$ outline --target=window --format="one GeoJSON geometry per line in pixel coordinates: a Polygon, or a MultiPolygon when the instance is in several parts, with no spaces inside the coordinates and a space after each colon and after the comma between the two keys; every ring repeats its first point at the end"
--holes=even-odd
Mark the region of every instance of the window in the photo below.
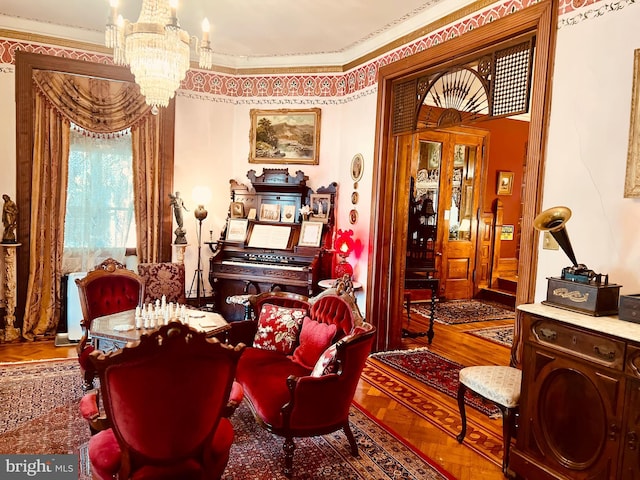
{"type": "Polygon", "coordinates": [[[97,135],[72,125],[70,137],[67,196],[64,237],[63,272],[87,271],[110,256],[123,263],[126,248],[136,246],[133,189],[132,153],[132,143],[130,129],[110,135],[97,135]]]}

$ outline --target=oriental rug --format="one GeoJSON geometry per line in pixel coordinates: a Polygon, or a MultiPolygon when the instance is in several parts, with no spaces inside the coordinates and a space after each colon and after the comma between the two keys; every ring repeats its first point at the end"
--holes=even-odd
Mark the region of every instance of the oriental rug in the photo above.
{"type": "MultiPolygon", "coordinates": [[[[3,365],[0,374],[0,392],[2,399],[2,427],[0,431],[0,453],[42,454],[47,453],[73,453],[79,455],[80,480],[90,480],[87,453],[87,443],[90,437],[88,426],[79,413],[78,404],[81,394],[81,379],[77,359],[3,365]]],[[[295,440],[294,478],[307,479],[376,479],[441,480],[453,477],[391,432],[361,409],[353,406],[350,413],[351,426],[359,448],[359,458],[351,455],[348,442],[342,431],[326,435],[295,440]]],[[[223,479],[284,480],[282,438],[273,435],[258,426],[247,406],[243,403],[231,418],[235,431],[235,439],[223,479]]]]}
{"type": "MultiPolygon", "coordinates": [[[[459,382],[459,371],[465,366],[432,352],[427,348],[419,348],[411,350],[390,351],[374,353],[370,356],[423,383],[453,398],[457,398],[459,382]]],[[[466,404],[490,416],[498,414],[500,410],[493,404],[468,390],[465,398],[466,404]]]]}
{"type": "MultiPolygon", "coordinates": [[[[458,377],[457,373],[462,366],[430,352],[425,347],[415,350],[400,352],[388,352],[372,354],[365,364],[362,375],[362,380],[433,425],[445,432],[452,437],[456,437],[461,431],[461,420],[456,398],[458,377]],[[448,373],[444,375],[445,381],[441,383],[432,378],[427,382],[423,379],[429,374],[423,375],[418,371],[397,368],[396,364],[380,357],[386,354],[404,354],[413,357],[431,358],[438,364],[450,365],[448,373]],[[443,388],[446,384],[449,388],[443,388]]],[[[467,408],[467,433],[464,441],[465,445],[499,466],[503,457],[502,434],[502,423],[499,411],[495,406],[488,404],[480,411],[468,398],[466,403],[474,408],[467,408]],[[485,421],[488,413],[490,421],[485,421]]]]}
{"type": "MultiPolygon", "coordinates": [[[[435,321],[444,324],[458,324],[497,320],[515,319],[515,311],[497,303],[472,299],[473,300],[452,300],[438,303],[436,307],[435,316],[435,321]]],[[[431,316],[429,303],[419,303],[411,306],[412,312],[428,318],[431,316]]]]}
{"type": "Polygon", "coordinates": [[[513,343],[514,329],[514,325],[509,325],[507,326],[499,326],[470,330],[469,329],[466,333],[485,339],[504,346],[511,347],[513,343]]]}

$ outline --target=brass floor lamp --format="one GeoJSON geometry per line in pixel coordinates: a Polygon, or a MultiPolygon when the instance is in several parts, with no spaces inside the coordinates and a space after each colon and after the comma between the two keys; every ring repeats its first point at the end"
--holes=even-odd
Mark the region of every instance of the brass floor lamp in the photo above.
{"type": "Polygon", "coordinates": [[[201,257],[202,241],[201,243],[202,223],[206,218],[208,214],[207,210],[205,209],[203,205],[199,205],[194,212],[195,217],[198,221],[197,241],[198,247],[197,269],[195,270],[189,292],[192,292],[194,283],[196,283],[196,306],[201,308],[201,300],[203,296],[200,292],[204,293],[204,283],[202,270],[201,257]]]}

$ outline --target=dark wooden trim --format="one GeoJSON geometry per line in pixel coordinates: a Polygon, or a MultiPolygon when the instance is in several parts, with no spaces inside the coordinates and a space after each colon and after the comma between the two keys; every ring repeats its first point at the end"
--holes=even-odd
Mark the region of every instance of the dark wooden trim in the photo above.
{"type": "MultiPolygon", "coordinates": [[[[134,77],[127,68],[21,51],[17,51],[15,71],[16,123],[16,201],[19,211],[17,230],[17,241],[23,245],[17,252],[17,283],[16,312],[17,323],[21,325],[24,315],[27,292],[30,258],[31,192],[33,147],[34,139],[33,128],[34,120],[33,116],[34,96],[32,74],[33,70],[47,70],[114,80],[134,82],[134,77]]],[[[163,174],[160,196],[168,200],[168,193],[172,190],[173,182],[175,101],[172,100],[164,113],[161,129],[161,166],[163,174]]],[[[160,235],[162,261],[171,260],[171,228],[172,224],[171,209],[167,207],[163,209],[160,235]]]]}
{"type": "MultiPolygon", "coordinates": [[[[499,43],[503,43],[524,35],[536,34],[536,51],[530,112],[529,146],[524,181],[525,189],[520,250],[519,284],[517,304],[534,301],[537,255],[536,248],[537,234],[532,226],[535,213],[540,209],[542,189],[541,179],[543,172],[547,122],[546,110],[549,104],[550,88],[558,9],[557,0],[546,0],[458,37],[383,67],[379,71],[378,101],[376,125],[376,142],[374,151],[373,194],[370,239],[373,253],[369,262],[366,311],[368,320],[376,326],[378,332],[373,350],[387,350],[401,347],[403,268],[398,266],[406,255],[406,214],[404,206],[407,202],[408,168],[400,164],[397,152],[399,140],[393,137],[390,125],[393,113],[392,95],[394,82],[408,79],[477,53],[499,43]]],[[[517,363],[519,356],[519,341],[515,341],[513,363],[517,363]]]]}

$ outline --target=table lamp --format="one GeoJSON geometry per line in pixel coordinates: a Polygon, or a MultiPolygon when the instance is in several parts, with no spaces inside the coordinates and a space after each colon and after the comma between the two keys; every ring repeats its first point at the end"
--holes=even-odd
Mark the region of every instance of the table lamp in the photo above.
{"type": "Polygon", "coordinates": [[[353,230],[345,230],[338,229],[334,243],[334,249],[341,260],[334,266],[334,278],[341,278],[345,275],[353,276],[353,267],[348,263],[346,259],[354,249],[353,230]]]}

